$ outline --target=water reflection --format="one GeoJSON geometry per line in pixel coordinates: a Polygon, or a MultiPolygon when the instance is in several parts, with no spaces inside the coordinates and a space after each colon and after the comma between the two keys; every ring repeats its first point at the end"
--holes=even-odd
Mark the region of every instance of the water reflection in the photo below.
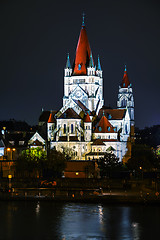
{"type": "Polygon", "coordinates": [[[0,211],[1,215],[0,222],[0,240],[10,240],[14,239],[19,240],[23,239],[46,240],[104,240],[104,239],[108,240],[112,239],[117,240],[127,239],[139,240],[143,239],[148,240],[157,238],[156,236],[160,235],[159,220],[160,222],[160,207],[148,206],[135,206],[131,207],[127,206],[115,206],[113,205],[107,206],[99,204],[65,204],[49,202],[0,202],[0,211]]]}
{"type": "Polygon", "coordinates": [[[38,215],[40,211],[40,203],[38,201],[37,204],[35,211],[36,209],[36,214],[38,215]]]}

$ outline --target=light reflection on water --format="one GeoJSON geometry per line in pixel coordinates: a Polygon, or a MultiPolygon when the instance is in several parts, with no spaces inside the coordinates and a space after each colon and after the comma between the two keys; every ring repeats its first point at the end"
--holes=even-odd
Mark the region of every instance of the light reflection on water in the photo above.
{"type": "Polygon", "coordinates": [[[124,206],[93,204],[60,203],[48,202],[0,202],[0,240],[10,240],[14,239],[19,240],[31,239],[36,240],[94,240],[117,240],[128,239],[138,240],[145,239],[143,240],[157,239],[160,234],[159,221],[160,223],[160,206],[124,206]]]}

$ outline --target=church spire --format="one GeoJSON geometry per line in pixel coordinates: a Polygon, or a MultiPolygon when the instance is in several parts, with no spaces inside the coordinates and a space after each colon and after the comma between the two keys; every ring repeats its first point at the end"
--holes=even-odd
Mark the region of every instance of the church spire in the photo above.
{"type": "Polygon", "coordinates": [[[84,14],[83,16],[82,26],[81,30],[77,46],[75,60],[74,64],[74,68],[73,75],[86,75],[87,73],[87,68],[89,65],[90,58],[91,52],[91,50],[87,35],[84,20],[84,14]]]}
{"type": "Polygon", "coordinates": [[[127,88],[130,84],[129,77],[128,79],[127,68],[125,64],[125,66],[123,78],[121,85],[122,88],[127,88]]]}
{"type": "Polygon", "coordinates": [[[71,67],[70,61],[69,54],[68,52],[67,57],[66,68],[71,68],[71,67]]]}

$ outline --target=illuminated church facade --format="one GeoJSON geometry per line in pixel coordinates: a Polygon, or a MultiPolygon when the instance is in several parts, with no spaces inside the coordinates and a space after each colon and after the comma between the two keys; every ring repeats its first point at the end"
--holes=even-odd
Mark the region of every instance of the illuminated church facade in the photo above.
{"type": "Polygon", "coordinates": [[[103,91],[103,81],[102,70],[99,55],[97,59],[97,68],[94,62],[92,53],[86,31],[84,20],[83,20],[77,47],[75,59],[73,66],[71,66],[70,59],[68,53],[66,66],[64,70],[64,88],[63,107],[58,111],[51,111],[50,114],[47,125],[47,133],[48,141],[50,144],[50,148],[55,148],[58,150],[62,151],[66,148],[71,150],[72,154],[72,159],[77,160],[90,160],[99,158],[104,156],[105,153],[111,151],[118,157],[120,161],[126,162],[130,156],[131,152],[131,143],[134,136],[134,101],[131,82],[130,84],[126,67],[125,67],[123,79],[119,87],[119,90],[116,109],[108,108],[104,106],[103,91]]]}

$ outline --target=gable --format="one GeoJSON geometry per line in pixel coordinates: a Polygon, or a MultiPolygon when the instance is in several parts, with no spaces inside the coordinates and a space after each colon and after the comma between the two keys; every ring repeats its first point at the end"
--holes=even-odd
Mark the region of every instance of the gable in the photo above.
{"type": "Polygon", "coordinates": [[[45,144],[45,140],[42,138],[38,132],[36,132],[31,138],[29,141],[29,144],[31,144],[36,141],[37,141],[37,140],[43,144],[45,144]]]}
{"type": "Polygon", "coordinates": [[[85,92],[83,88],[81,88],[78,84],[77,87],[73,90],[69,96],[69,98],[72,98],[77,100],[81,99],[88,98],[88,94],[85,92]]]}

